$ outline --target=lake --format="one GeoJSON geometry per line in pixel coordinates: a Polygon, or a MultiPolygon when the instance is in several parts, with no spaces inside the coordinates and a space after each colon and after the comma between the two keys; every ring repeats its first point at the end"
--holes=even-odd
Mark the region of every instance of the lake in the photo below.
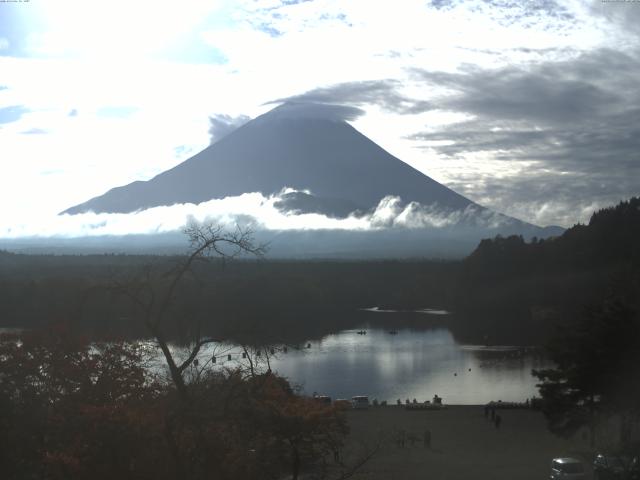
{"type": "MultiPolygon", "coordinates": [[[[494,400],[522,402],[537,395],[536,380],[531,374],[532,369],[550,366],[538,349],[522,347],[467,345],[457,343],[449,328],[397,328],[393,335],[388,328],[365,326],[358,329],[341,331],[304,345],[299,350],[290,348],[271,359],[271,369],[288,378],[294,385],[299,385],[306,394],[316,393],[337,398],[350,398],[356,395],[368,395],[370,399],[386,400],[394,404],[398,398],[422,401],[430,399],[436,394],[444,399],[445,403],[462,405],[481,404],[494,400]],[[362,329],[366,329],[367,334],[358,334],[362,329]]],[[[219,356],[217,365],[233,366],[243,362],[240,349],[232,349],[219,356]],[[227,360],[227,353],[232,353],[232,361],[227,360]]],[[[212,349],[202,354],[202,358],[210,357],[212,349]]]]}
{"type": "MultiPolygon", "coordinates": [[[[289,347],[285,353],[281,351],[271,358],[271,369],[290,380],[292,384],[300,387],[305,394],[317,393],[335,398],[350,398],[356,395],[367,395],[371,399],[396,403],[397,399],[422,401],[432,399],[436,394],[444,399],[445,403],[463,405],[483,404],[493,400],[521,402],[538,394],[536,387],[537,380],[531,374],[531,370],[549,367],[550,363],[541,353],[541,349],[532,347],[468,345],[457,342],[449,329],[443,326],[430,328],[415,322],[403,323],[396,320],[389,323],[372,322],[351,330],[345,330],[306,342],[298,349],[289,347]]],[[[216,368],[247,365],[240,347],[227,344],[219,344],[203,349],[199,357],[202,366],[210,361],[213,353],[217,356],[216,368]]],[[[164,370],[164,360],[160,352],[156,351],[156,368],[164,370]]],[[[425,311],[431,314],[447,313],[436,310],[425,311]]],[[[180,348],[173,352],[180,358],[180,348]]],[[[15,329],[0,329],[6,333],[15,329]]],[[[260,359],[264,362],[264,352],[260,359]]]]}

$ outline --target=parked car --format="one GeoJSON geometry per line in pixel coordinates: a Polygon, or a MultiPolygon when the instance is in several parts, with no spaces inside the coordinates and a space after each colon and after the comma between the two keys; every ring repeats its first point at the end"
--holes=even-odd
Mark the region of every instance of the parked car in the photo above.
{"type": "Polygon", "coordinates": [[[594,460],[593,467],[595,480],[634,480],[638,478],[638,460],[635,458],[631,458],[623,456],[603,454],[598,454],[594,460]]]}
{"type": "Polygon", "coordinates": [[[584,480],[586,477],[584,464],[578,459],[566,457],[552,459],[551,465],[551,471],[550,480],[584,480]]]}
{"type": "Polygon", "coordinates": [[[352,398],[352,407],[355,409],[368,409],[370,405],[370,404],[369,400],[367,396],[355,396],[353,397],[352,398]]]}
{"type": "Polygon", "coordinates": [[[313,398],[320,403],[321,403],[329,405],[332,403],[332,400],[330,396],[322,395],[317,395],[313,398]]]}

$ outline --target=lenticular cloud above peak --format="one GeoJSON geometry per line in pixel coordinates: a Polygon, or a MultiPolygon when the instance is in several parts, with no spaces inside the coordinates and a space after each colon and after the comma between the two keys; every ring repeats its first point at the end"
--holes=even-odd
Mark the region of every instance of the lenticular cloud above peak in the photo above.
{"type": "Polygon", "coordinates": [[[289,100],[262,116],[262,121],[267,121],[277,119],[319,119],[333,121],[353,121],[364,114],[364,111],[356,107],[342,105],[289,100]]]}

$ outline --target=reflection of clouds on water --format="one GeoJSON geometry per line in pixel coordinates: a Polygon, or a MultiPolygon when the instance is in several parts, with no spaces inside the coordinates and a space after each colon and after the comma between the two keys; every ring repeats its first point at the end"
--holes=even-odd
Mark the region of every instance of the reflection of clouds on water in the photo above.
{"type": "Polygon", "coordinates": [[[368,308],[362,308],[359,310],[363,311],[375,313],[415,313],[431,315],[449,315],[452,313],[448,311],[443,309],[424,308],[420,309],[408,310],[384,309],[376,306],[368,308]]]}
{"type": "Polygon", "coordinates": [[[448,315],[452,312],[450,312],[446,310],[425,308],[425,309],[414,310],[415,313],[422,313],[432,315],[448,315]]]}
{"type": "Polygon", "coordinates": [[[276,365],[280,372],[292,378],[317,379],[326,389],[337,390],[337,385],[344,384],[344,388],[351,389],[358,387],[363,394],[369,394],[371,387],[375,392],[379,384],[411,386],[416,380],[416,372],[425,369],[429,369],[448,360],[455,343],[449,331],[444,329],[430,330],[428,335],[417,334],[408,330],[402,330],[396,335],[389,335],[385,330],[369,329],[366,335],[359,335],[355,329],[327,336],[322,340],[319,351],[310,351],[306,356],[292,360],[281,358],[276,365]]]}
{"type": "MultiPolygon", "coordinates": [[[[397,399],[415,398],[419,401],[430,399],[437,393],[449,404],[482,404],[492,400],[513,401],[520,402],[537,394],[535,386],[536,381],[531,375],[531,369],[547,366],[538,349],[504,346],[458,345],[449,330],[443,328],[420,330],[406,328],[398,329],[396,335],[390,335],[386,329],[368,329],[366,335],[359,335],[357,330],[348,330],[326,336],[319,341],[311,342],[311,348],[291,349],[272,358],[271,365],[273,370],[286,377],[295,385],[303,385],[305,394],[316,392],[336,398],[349,398],[355,395],[365,395],[392,403],[397,399]]],[[[206,362],[214,352],[225,352],[214,367],[219,368],[244,366],[240,347],[221,343],[204,348],[199,358],[206,362]],[[228,361],[226,356],[232,353],[232,360],[228,361]]],[[[181,352],[174,346],[176,355],[181,358],[181,352]]]]}
{"type": "Polygon", "coordinates": [[[358,335],[356,330],[346,331],[325,337],[317,350],[312,349],[303,355],[281,358],[274,362],[274,368],[282,374],[297,381],[304,379],[307,389],[342,398],[360,394],[392,402],[396,399],[415,398],[421,401],[432,398],[435,393],[444,397],[446,402],[462,404],[484,403],[496,399],[520,401],[535,394],[535,381],[529,372],[534,366],[532,355],[516,359],[500,358],[512,351],[518,351],[515,347],[460,346],[456,344],[450,331],[441,328],[430,330],[400,329],[397,335],[389,335],[384,329],[368,329],[366,335],[358,335]],[[496,362],[485,363],[495,356],[496,362]]]}

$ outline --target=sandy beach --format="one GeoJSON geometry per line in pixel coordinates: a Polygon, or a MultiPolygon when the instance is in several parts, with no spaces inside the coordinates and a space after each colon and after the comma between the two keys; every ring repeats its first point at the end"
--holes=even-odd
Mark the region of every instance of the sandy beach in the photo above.
{"type": "Polygon", "coordinates": [[[351,431],[348,442],[348,457],[354,459],[358,452],[380,443],[379,450],[354,478],[369,479],[435,479],[439,480],[472,479],[548,479],[550,460],[561,455],[588,459],[588,445],[578,440],[568,441],[553,435],[547,430],[544,417],[540,412],[525,409],[497,410],[503,420],[499,429],[489,420],[485,418],[483,406],[451,406],[441,411],[409,411],[400,406],[387,406],[358,411],[353,409],[347,413],[351,431]],[[431,447],[425,446],[424,435],[427,428],[431,435],[431,447]],[[405,433],[404,448],[399,441],[403,429],[405,433]]]}

